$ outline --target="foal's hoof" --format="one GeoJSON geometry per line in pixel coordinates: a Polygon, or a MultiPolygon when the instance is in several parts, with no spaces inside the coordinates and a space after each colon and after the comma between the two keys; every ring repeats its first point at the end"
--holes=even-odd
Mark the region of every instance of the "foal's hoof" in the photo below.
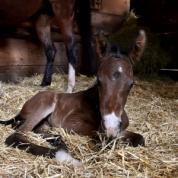
{"type": "Polygon", "coordinates": [[[42,87],[49,86],[51,85],[51,81],[45,81],[43,80],[41,84],[42,87]]]}
{"type": "Polygon", "coordinates": [[[139,134],[135,134],[132,138],[129,138],[129,146],[137,147],[138,146],[145,146],[145,140],[143,136],[139,134]]]}

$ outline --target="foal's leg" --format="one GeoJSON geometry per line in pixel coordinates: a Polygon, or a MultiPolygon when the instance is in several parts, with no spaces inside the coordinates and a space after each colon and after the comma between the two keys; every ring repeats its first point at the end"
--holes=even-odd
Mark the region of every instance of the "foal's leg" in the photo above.
{"type": "MultiPolygon", "coordinates": [[[[47,120],[51,115],[47,116],[44,121],[43,120],[41,124],[40,122],[38,127],[38,125],[34,128],[34,132],[41,135],[42,137],[43,138],[53,146],[58,147],[61,143],[62,140],[60,135],[55,135],[51,133],[49,133],[49,128],[50,130],[51,126],[47,120]]],[[[67,146],[66,149],[67,151],[67,146]]]]}
{"type": "Polygon", "coordinates": [[[122,141],[126,142],[125,143],[130,145],[131,146],[135,147],[141,145],[139,146],[143,146],[145,145],[145,141],[142,135],[129,131],[126,130],[127,126],[128,128],[129,123],[129,119],[125,111],[124,111],[121,117],[122,117],[121,133],[122,141]]]}
{"type": "Polygon", "coordinates": [[[22,150],[26,150],[29,153],[33,154],[33,155],[49,157],[50,158],[54,158],[61,163],[68,163],[73,165],[74,166],[81,166],[82,164],[81,162],[71,156],[71,154],[69,153],[66,145],[61,138],[59,134],[59,136],[57,136],[46,134],[43,135],[44,138],[48,138],[47,141],[53,146],[56,148],[48,148],[34,144],[30,142],[29,141],[26,135],[26,134],[28,131],[32,131],[35,126],[37,126],[37,124],[43,120],[43,118],[39,119],[35,118],[37,120],[34,122],[29,122],[29,119],[25,120],[25,122],[19,127],[17,131],[12,134],[6,139],[5,143],[9,146],[17,147],[22,150]],[[53,136],[54,137],[50,138],[49,137],[53,136]]]}
{"type": "Polygon", "coordinates": [[[52,6],[55,16],[57,22],[59,26],[64,37],[64,40],[66,48],[66,52],[68,60],[68,85],[67,92],[71,93],[72,92],[75,85],[75,74],[76,58],[74,54],[74,39],[73,28],[74,12],[74,8],[75,0],[56,1],[54,1],[56,0],[52,1],[52,6]]]}
{"type": "MultiPolygon", "coordinates": [[[[143,136],[139,134],[129,131],[126,130],[127,126],[128,128],[129,123],[129,119],[125,111],[125,109],[121,117],[122,121],[121,127],[120,129],[121,131],[119,136],[120,136],[122,141],[130,146],[131,146],[135,147],[141,145],[139,146],[144,146],[145,144],[145,142],[143,136]]],[[[98,140],[96,141],[101,140],[97,135],[94,139],[98,140]]],[[[109,139],[110,140],[106,139],[106,143],[107,142],[111,140],[109,139]]],[[[100,144],[99,146],[101,146],[100,144]]],[[[105,139],[105,136],[104,137],[105,139]]]]}
{"type": "Polygon", "coordinates": [[[145,142],[144,137],[140,134],[125,130],[125,131],[122,132],[122,139],[121,137],[122,141],[123,141],[130,146],[136,147],[140,145],[141,146],[145,146],[145,142]]]}
{"type": "Polygon", "coordinates": [[[61,163],[68,163],[73,165],[74,166],[79,167],[77,166],[82,166],[82,163],[76,159],[72,157],[70,153],[68,152],[66,144],[63,141],[59,136],[58,139],[58,145],[52,145],[56,147],[54,148],[49,148],[37,145],[30,142],[28,140],[26,136],[19,132],[16,132],[12,134],[6,139],[5,143],[14,147],[18,147],[18,148],[34,155],[41,156],[49,157],[50,158],[54,158],[61,163]]]}
{"type": "Polygon", "coordinates": [[[42,86],[46,86],[51,84],[52,77],[53,71],[53,64],[55,57],[56,53],[56,49],[53,42],[52,43],[51,36],[51,28],[50,30],[51,17],[50,17],[46,15],[41,15],[38,19],[36,23],[36,28],[37,34],[44,47],[46,56],[47,58],[47,62],[43,79],[41,85],[42,86]]]}

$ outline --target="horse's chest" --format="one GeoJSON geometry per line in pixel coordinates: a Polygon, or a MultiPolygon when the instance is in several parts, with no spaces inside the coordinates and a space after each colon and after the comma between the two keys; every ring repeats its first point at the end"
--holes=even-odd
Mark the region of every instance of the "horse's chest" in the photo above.
{"type": "Polygon", "coordinates": [[[73,132],[77,133],[81,135],[91,135],[91,132],[92,134],[94,130],[96,131],[98,127],[97,116],[96,112],[87,104],[86,103],[82,103],[82,101],[78,101],[78,102],[72,104],[72,101],[67,101],[62,104],[58,105],[58,106],[51,116],[50,120],[50,124],[54,127],[62,128],[69,132],[73,132]]]}

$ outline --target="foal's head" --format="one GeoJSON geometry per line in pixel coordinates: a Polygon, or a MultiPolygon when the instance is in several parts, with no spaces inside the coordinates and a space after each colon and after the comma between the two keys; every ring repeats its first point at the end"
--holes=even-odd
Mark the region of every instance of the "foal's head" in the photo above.
{"type": "Polygon", "coordinates": [[[120,132],[124,126],[123,127],[124,121],[122,117],[121,117],[124,111],[124,107],[130,90],[133,84],[133,64],[139,61],[144,49],[146,37],[145,38],[145,33],[142,29],[138,35],[135,42],[133,47],[128,55],[117,54],[116,56],[112,55],[107,55],[103,57],[98,70],[98,76],[97,74],[98,80],[99,93],[100,105],[100,109],[102,120],[102,124],[105,131],[107,137],[116,137],[120,132]]]}

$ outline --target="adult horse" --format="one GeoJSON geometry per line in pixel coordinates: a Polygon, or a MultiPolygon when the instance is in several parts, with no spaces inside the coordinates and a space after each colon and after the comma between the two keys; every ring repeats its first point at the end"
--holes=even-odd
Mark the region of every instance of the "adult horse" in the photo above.
{"type": "Polygon", "coordinates": [[[68,93],[57,93],[49,91],[40,92],[27,101],[18,115],[12,119],[5,121],[0,121],[1,124],[7,125],[12,124],[16,131],[6,139],[5,143],[10,146],[17,147],[35,155],[39,155],[48,156],[52,158],[54,157],[61,162],[66,161],[71,163],[76,166],[80,164],[80,162],[72,157],[69,153],[65,144],[60,137],[47,140],[56,148],[48,148],[36,145],[28,141],[26,133],[33,130],[42,133],[44,137],[51,137],[51,135],[44,132],[44,129],[52,127],[62,127],[68,132],[74,132],[82,135],[95,136],[97,131],[104,133],[108,138],[113,137],[122,136],[122,140],[133,146],[144,145],[144,138],[139,134],[131,132],[126,130],[129,124],[129,120],[124,109],[129,92],[133,84],[133,66],[140,58],[143,52],[145,44],[145,35],[144,31],[140,31],[138,36],[132,49],[128,55],[120,54],[117,50],[117,53],[111,53],[101,58],[101,62],[98,71],[97,77],[98,79],[96,84],[92,87],[84,91],[70,94],[68,93]]]}
{"type": "Polygon", "coordinates": [[[56,49],[51,39],[51,32],[50,28],[52,20],[55,18],[55,20],[59,26],[62,34],[63,34],[69,66],[68,87],[68,91],[71,91],[75,83],[74,79],[75,75],[75,67],[76,59],[74,53],[73,23],[75,15],[75,12],[77,12],[77,16],[82,16],[82,18],[76,18],[80,21],[79,26],[81,30],[83,46],[86,50],[85,51],[86,56],[85,57],[84,66],[86,74],[94,74],[95,72],[94,57],[93,59],[90,38],[91,40],[90,19],[90,1],[86,0],[85,3],[81,0],[67,0],[63,1],[59,0],[27,0],[29,1],[19,0],[14,1],[8,0],[0,0],[0,28],[7,26],[14,26],[26,20],[34,15],[36,18],[36,26],[37,34],[40,40],[44,46],[45,52],[47,58],[47,62],[43,79],[41,85],[43,86],[50,85],[52,77],[53,69],[53,64],[56,52],[56,49]],[[82,28],[83,25],[86,28],[82,28]]]}
{"type": "Polygon", "coordinates": [[[96,71],[96,61],[93,55],[93,51],[91,45],[91,38],[92,34],[91,25],[91,17],[94,27],[94,31],[104,29],[108,31],[109,28],[116,30],[125,18],[129,10],[130,0],[112,0],[112,3],[105,0],[100,1],[92,0],[64,0],[66,1],[58,0],[30,0],[26,1],[22,0],[17,0],[13,1],[9,0],[0,0],[0,30],[5,27],[10,26],[18,26],[22,22],[27,20],[32,17],[36,21],[35,25],[38,37],[42,43],[44,47],[47,60],[46,66],[43,79],[41,85],[44,86],[51,84],[53,69],[53,63],[55,58],[56,50],[54,44],[51,39],[51,24],[55,22],[59,27],[64,39],[68,61],[68,92],[72,91],[75,85],[75,73],[76,57],[74,54],[75,38],[74,40],[73,30],[74,20],[77,20],[78,25],[81,36],[82,48],[83,48],[82,67],[82,73],[89,75],[93,75],[96,71]],[[94,9],[91,16],[91,3],[94,9]],[[97,12],[101,11],[102,15],[97,12]]]}

